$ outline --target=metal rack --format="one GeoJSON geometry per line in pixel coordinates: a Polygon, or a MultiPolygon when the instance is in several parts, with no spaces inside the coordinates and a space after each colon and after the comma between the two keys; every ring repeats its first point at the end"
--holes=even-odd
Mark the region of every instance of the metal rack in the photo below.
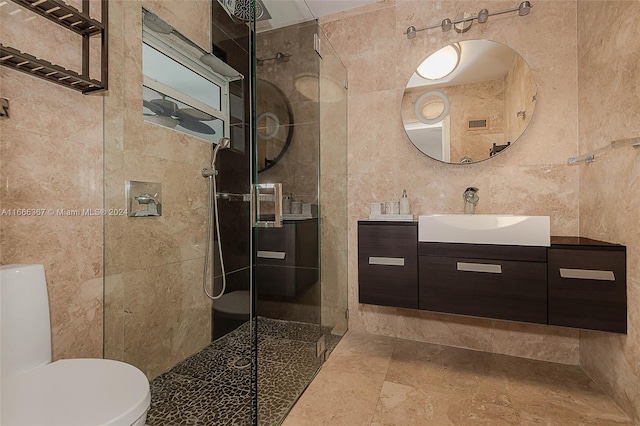
{"type": "Polygon", "coordinates": [[[0,44],[0,65],[4,66],[80,91],[85,94],[107,90],[108,86],[108,36],[107,32],[108,12],[108,0],[101,0],[101,10],[102,22],[92,19],[89,15],[89,0],[82,0],[82,12],[59,0],[9,0],[44,17],[61,26],[78,34],[82,37],[82,70],[80,74],[11,47],[0,44]],[[101,74],[100,81],[89,77],[90,57],[90,37],[101,35],[101,74]]]}
{"type": "Polygon", "coordinates": [[[595,161],[596,156],[610,150],[615,149],[626,147],[630,146],[636,148],[640,147],[640,137],[634,137],[636,138],[631,138],[613,141],[609,144],[600,148],[585,154],[575,157],[569,158],[567,162],[569,166],[581,163],[589,163],[595,161]]]}

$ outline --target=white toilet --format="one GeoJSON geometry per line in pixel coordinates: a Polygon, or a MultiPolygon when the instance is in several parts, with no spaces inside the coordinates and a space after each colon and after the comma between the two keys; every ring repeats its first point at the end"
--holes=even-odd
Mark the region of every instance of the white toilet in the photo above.
{"type": "Polygon", "coordinates": [[[0,265],[0,373],[1,388],[0,401],[0,424],[4,426],[30,425],[35,426],[91,426],[95,425],[124,426],[144,426],[150,402],[150,391],[148,379],[139,369],[123,362],[101,359],[68,359],[51,362],[51,341],[48,297],[43,265],[0,265]]]}

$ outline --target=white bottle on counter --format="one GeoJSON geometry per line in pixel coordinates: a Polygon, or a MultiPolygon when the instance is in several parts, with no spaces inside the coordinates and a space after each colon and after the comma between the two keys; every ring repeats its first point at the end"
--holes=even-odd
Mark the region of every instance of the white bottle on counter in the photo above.
{"type": "Polygon", "coordinates": [[[406,190],[403,190],[403,192],[402,196],[400,200],[400,204],[399,213],[404,215],[409,214],[410,214],[410,205],[409,200],[407,196],[406,190]]]}

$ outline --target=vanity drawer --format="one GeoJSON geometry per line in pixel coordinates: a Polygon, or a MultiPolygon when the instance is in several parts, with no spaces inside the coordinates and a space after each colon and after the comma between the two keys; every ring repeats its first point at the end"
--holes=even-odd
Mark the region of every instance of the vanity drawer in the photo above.
{"type": "Polygon", "coordinates": [[[278,228],[260,228],[257,234],[257,245],[256,262],[258,265],[281,266],[291,266],[313,268],[317,268],[318,258],[318,230],[317,219],[307,219],[309,220],[289,221],[285,221],[282,227],[278,228]]]}
{"type": "Polygon", "coordinates": [[[381,223],[377,222],[359,222],[358,229],[358,266],[359,302],[369,304],[401,307],[418,309],[417,223],[411,222],[404,223],[398,222],[381,223]]]}
{"type": "Polygon", "coordinates": [[[530,262],[452,257],[428,256],[419,256],[419,308],[424,310],[543,324],[547,324],[547,266],[545,262],[530,262]]]}
{"type": "Polygon", "coordinates": [[[607,249],[580,249],[550,248],[548,258],[548,282],[549,290],[548,306],[549,324],[621,333],[627,333],[626,284],[626,249],[622,246],[607,249]]]}

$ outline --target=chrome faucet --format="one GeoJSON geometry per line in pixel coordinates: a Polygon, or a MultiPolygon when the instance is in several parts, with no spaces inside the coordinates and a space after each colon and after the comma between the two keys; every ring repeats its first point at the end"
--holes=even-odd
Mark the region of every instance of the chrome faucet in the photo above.
{"type": "Polygon", "coordinates": [[[475,205],[479,202],[479,197],[476,193],[480,190],[475,187],[469,187],[464,190],[463,197],[465,201],[465,209],[464,207],[465,214],[474,214],[475,205]]]}

